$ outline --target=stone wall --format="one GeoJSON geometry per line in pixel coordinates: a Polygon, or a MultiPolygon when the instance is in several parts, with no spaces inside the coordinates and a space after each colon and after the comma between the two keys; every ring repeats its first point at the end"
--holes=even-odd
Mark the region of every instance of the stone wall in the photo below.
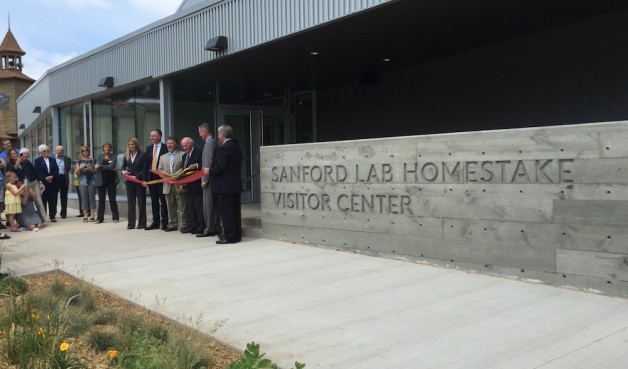
{"type": "Polygon", "coordinates": [[[609,294],[628,297],[628,122],[606,123],[376,139],[309,144],[261,147],[262,228],[264,237],[324,246],[379,256],[393,257],[609,294]]]}

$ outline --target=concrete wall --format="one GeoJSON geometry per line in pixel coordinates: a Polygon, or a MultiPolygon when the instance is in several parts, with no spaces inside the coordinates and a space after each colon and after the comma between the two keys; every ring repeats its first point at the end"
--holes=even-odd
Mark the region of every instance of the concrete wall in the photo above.
{"type": "Polygon", "coordinates": [[[628,296],[628,145],[628,122],[607,123],[460,133],[295,145],[261,147],[262,228],[264,237],[325,246],[380,256],[401,258],[593,291],[613,295],[628,296]]]}

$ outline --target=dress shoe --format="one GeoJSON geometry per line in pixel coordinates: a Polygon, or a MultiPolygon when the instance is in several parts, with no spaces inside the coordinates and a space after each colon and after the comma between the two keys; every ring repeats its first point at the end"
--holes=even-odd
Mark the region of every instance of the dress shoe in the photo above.
{"type": "Polygon", "coordinates": [[[104,220],[102,219],[97,219],[96,222],[98,224],[100,224],[104,222],[104,220]]]}
{"type": "Polygon", "coordinates": [[[228,244],[231,243],[225,240],[218,240],[217,239],[216,244],[228,244]]]}
{"type": "Polygon", "coordinates": [[[9,239],[12,238],[8,235],[4,233],[0,233],[0,239],[9,239]]]}
{"type": "Polygon", "coordinates": [[[62,219],[66,219],[66,216],[65,215],[61,215],[61,216],[62,219]]]}
{"type": "Polygon", "coordinates": [[[57,221],[55,218],[51,218],[50,221],[54,223],[58,222],[57,221]]]}
{"type": "Polygon", "coordinates": [[[192,230],[190,229],[181,229],[181,231],[179,232],[184,233],[192,233],[192,230]]]}
{"type": "Polygon", "coordinates": [[[148,230],[159,229],[159,226],[157,225],[151,225],[146,227],[145,226],[145,230],[148,230]]]}
{"type": "Polygon", "coordinates": [[[196,237],[209,237],[217,235],[215,233],[207,232],[203,232],[201,233],[196,234],[196,237]]]}
{"type": "Polygon", "coordinates": [[[164,229],[165,232],[170,232],[175,231],[178,229],[174,227],[166,227],[168,228],[164,229]]]}
{"type": "Polygon", "coordinates": [[[167,225],[162,225],[161,228],[161,230],[166,230],[168,228],[167,225]]]}
{"type": "Polygon", "coordinates": [[[134,226],[130,225],[128,225],[127,228],[128,230],[136,228],[134,226]]]}

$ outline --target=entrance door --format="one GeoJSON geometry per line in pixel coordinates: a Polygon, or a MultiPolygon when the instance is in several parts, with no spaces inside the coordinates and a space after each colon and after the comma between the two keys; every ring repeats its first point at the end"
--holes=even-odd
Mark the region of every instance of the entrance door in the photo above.
{"type": "Polygon", "coordinates": [[[241,175],[243,183],[242,203],[256,203],[261,201],[261,185],[259,172],[260,166],[260,146],[286,143],[287,137],[285,123],[285,109],[281,108],[267,107],[237,106],[227,106],[223,105],[218,108],[218,125],[226,124],[231,126],[234,131],[234,138],[238,140],[242,153],[242,170],[241,175]]]}

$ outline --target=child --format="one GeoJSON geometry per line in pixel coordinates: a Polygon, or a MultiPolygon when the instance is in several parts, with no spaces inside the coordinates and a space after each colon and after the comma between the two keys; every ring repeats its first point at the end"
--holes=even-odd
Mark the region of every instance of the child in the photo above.
{"type": "Polygon", "coordinates": [[[7,222],[9,223],[12,232],[19,232],[20,230],[16,223],[16,214],[21,213],[21,200],[20,195],[26,191],[26,185],[22,184],[19,188],[16,184],[18,182],[18,178],[15,172],[7,172],[5,178],[6,182],[5,201],[5,212],[7,216],[7,222]]]}

